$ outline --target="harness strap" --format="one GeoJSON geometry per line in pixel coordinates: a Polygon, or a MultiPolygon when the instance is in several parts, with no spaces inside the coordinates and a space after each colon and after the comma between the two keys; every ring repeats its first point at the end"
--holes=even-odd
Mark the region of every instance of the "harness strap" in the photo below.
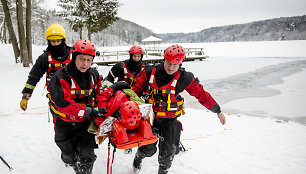
{"type": "Polygon", "coordinates": [[[49,106],[52,111],[56,114],[63,117],[66,117],[66,114],[60,112],[52,105],[56,105],[55,104],[51,98],[50,92],[49,94],[48,92],[47,97],[49,100],[49,106]]]}
{"type": "Polygon", "coordinates": [[[50,62],[49,67],[54,69],[55,68],[61,68],[69,64],[67,63],[51,63],[50,62]]]}
{"type": "MultiPolygon", "coordinates": [[[[167,109],[167,111],[173,111],[173,109],[177,109],[175,108],[179,107],[184,104],[184,100],[183,100],[176,102],[170,103],[172,102],[168,99],[170,98],[168,94],[167,109]]],[[[156,101],[152,99],[150,99],[147,101],[155,106],[160,107],[158,106],[163,106],[163,101],[156,101]]]]}
{"type": "MultiPolygon", "coordinates": [[[[155,112],[156,114],[156,116],[163,117],[167,116],[166,115],[166,112],[155,112]]],[[[175,114],[177,117],[178,115],[183,113],[183,116],[185,114],[184,110],[179,110],[181,111],[176,111],[175,114]]]]}
{"type": "Polygon", "coordinates": [[[87,96],[91,95],[94,90],[92,89],[94,88],[94,87],[89,90],[83,90],[79,89],[71,90],[71,94],[76,95],[83,95],[87,96]]]}
{"type": "Polygon", "coordinates": [[[167,106],[167,110],[170,111],[170,106],[171,102],[170,98],[170,94],[168,94],[167,106]]]}

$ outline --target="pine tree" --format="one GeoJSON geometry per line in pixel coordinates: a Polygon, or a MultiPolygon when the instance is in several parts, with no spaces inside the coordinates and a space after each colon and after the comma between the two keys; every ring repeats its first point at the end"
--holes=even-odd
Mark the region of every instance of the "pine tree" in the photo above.
{"type": "Polygon", "coordinates": [[[71,24],[74,31],[76,32],[80,32],[80,39],[82,36],[82,28],[86,28],[88,32],[88,39],[91,40],[91,34],[96,32],[101,31],[106,28],[114,22],[119,19],[117,16],[117,11],[120,4],[115,0],[59,0],[58,5],[64,9],[57,14],[61,16],[71,24]]]}

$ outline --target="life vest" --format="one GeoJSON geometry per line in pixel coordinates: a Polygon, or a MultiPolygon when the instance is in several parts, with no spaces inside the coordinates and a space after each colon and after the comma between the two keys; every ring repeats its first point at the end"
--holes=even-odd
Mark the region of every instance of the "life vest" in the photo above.
{"type": "MultiPolygon", "coordinates": [[[[68,73],[68,72],[67,68],[64,68],[66,72],[66,74],[70,77],[71,81],[71,88],[70,86],[71,92],[71,98],[77,103],[78,103],[83,106],[90,107],[95,107],[96,105],[96,96],[95,92],[97,88],[98,80],[98,79],[95,74],[91,71],[91,80],[90,89],[88,90],[82,90],[76,82],[68,73]]],[[[74,122],[80,122],[85,120],[85,118],[83,117],[67,115],[67,114],[58,111],[58,110],[55,104],[52,100],[49,93],[48,92],[47,96],[50,100],[49,104],[51,111],[55,117],[59,117],[63,120],[69,122],[73,121],[74,122]]]]}
{"type": "Polygon", "coordinates": [[[72,53],[73,50],[71,48],[70,51],[68,58],[63,62],[59,62],[61,61],[56,60],[52,57],[50,52],[48,52],[48,69],[46,75],[46,82],[45,86],[49,86],[48,85],[54,73],[58,70],[65,66],[71,61],[72,53]]]}
{"type": "MultiPolygon", "coordinates": [[[[125,63],[123,61],[122,67],[124,72],[124,76],[122,80],[123,81],[125,81],[129,83],[131,87],[136,81],[136,77],[138,74],[135,75],[130,72],[127,67],[125,63]]],[[[142,65],[140,72],[144,69],[144,66],[142,65]]]]}
{"type": "Polygon", "coordinates": [[[175,96],[175,90],[177,82],[180,76],[180,72],[177,72],[176,76],[174,77],[170,83],[164,86],[160,87],[157,86],[155,75],[156,71],[156,70],[155,66],[152,70],[149,81],[149,92],[147,96],[147,102],[151,103],[153,108],[153,112],[155,113],[155,117],[164,118],[174,118],[180,116],[181,114],[185,114],[184,111],[184,98],[179,95],[175,96]]]}

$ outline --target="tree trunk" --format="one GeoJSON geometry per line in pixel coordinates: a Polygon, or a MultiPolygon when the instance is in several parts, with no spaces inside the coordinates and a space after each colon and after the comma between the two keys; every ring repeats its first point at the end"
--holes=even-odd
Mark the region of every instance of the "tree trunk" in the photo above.
{"type": "Polygon", "coordinates": [[[0,33],[0,41],[3,42],[3,38],[5,25],[5,21],[4,23],[5,20],[3,20],[1,24],[0,33]]]}
{"type": "Polygon", "coordinates": [[[33,64],[32,57],[32,43],[31,26],[31,8],[32,10],[31,4],[31,0],[26,0],[26,40],[28,52],[28,58],[30,63],[33,64]]]}
{"type": "Polygon", "coordinates": [[[25,31],[23,23],[23,13],[22,0],[18,0],[16,1],[17,19],[18,29],[20,46],[21,58],[22,62],[24,67],[29,67],[30,62],[28,57],[28,53],[26,40],[25,35],[25,31]]]}
{"type": "Polygon", "coordinates": [[[80,27],[80,28],[79,32],[80,30],[79,36],[80,34],[80,38],[78,39],[82,39],[83,35],[82,37],[82,27],[80,27]]]}
{"type": "Polygon", "coordinates": [[[3,10],[5,15],[5,19],[7,27],[9,34],[9,36],[10,40],[9,40],[12,44],[14,52],[15,60],[16,63],[18,63],[18,58],[20,55],[20,51],[18,45],[18,44],[15,33],[13,27],[11,19],[10,10],[9,12],[8,4],[7,0],[1,0],[2,6],[3,6],[3,10]]]}
{"type": "Polygon", "coordinates": [[[19,17],[20,13],[19,15],[20,12],[18,12],[18,0],[15,1],[16,5],[16,14],[17,28],[17,32],[19,41],[20,55],[20,62],[23,63],[23,58],[22,49],[22,45],[20,41],[21,39],[19,24],[19,17]]]}
{"type": "Polygon", "coordinates": [[[6,45],[7,43],[7,34],[6,36],[7,32],[6,30],[7,26],[6,22],[4,19],[4,24],[3,33],[4,31],[3,36],[3,40],[6,45]]]}
{"type": "Polygon", "coordinates": [[[91,27],[89,26],[87,27],[88,31],[88,40],[92,41],[91,40],[91,27]]]}

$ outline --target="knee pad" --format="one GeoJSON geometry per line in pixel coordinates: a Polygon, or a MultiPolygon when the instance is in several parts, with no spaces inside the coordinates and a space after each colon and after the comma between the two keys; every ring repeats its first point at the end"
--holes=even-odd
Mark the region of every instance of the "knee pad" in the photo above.
{"type": "Polygon", "coordinates": [[[154,155],[157,151],[156,143],[152,143],[154,144],[151,144],[139,147],[137,152],[139,156],[143,158],[146,157],[150,157],[154,155]]]}
{"type": "Polygon", "coordinates": [[[93,148],[85,148],[81,149],[78,155],[79,161],[83,161],[94,162],[96,160],[97,156],[96,156],[93,148]]]}
{"type": "Polygon", "coordinates": [[[61,154],[61,158],[63,162],[70,165],[74,164],[77,160],[77,158],[75,154],[67,155],[66,155],[62,153],[61,154]]]}

